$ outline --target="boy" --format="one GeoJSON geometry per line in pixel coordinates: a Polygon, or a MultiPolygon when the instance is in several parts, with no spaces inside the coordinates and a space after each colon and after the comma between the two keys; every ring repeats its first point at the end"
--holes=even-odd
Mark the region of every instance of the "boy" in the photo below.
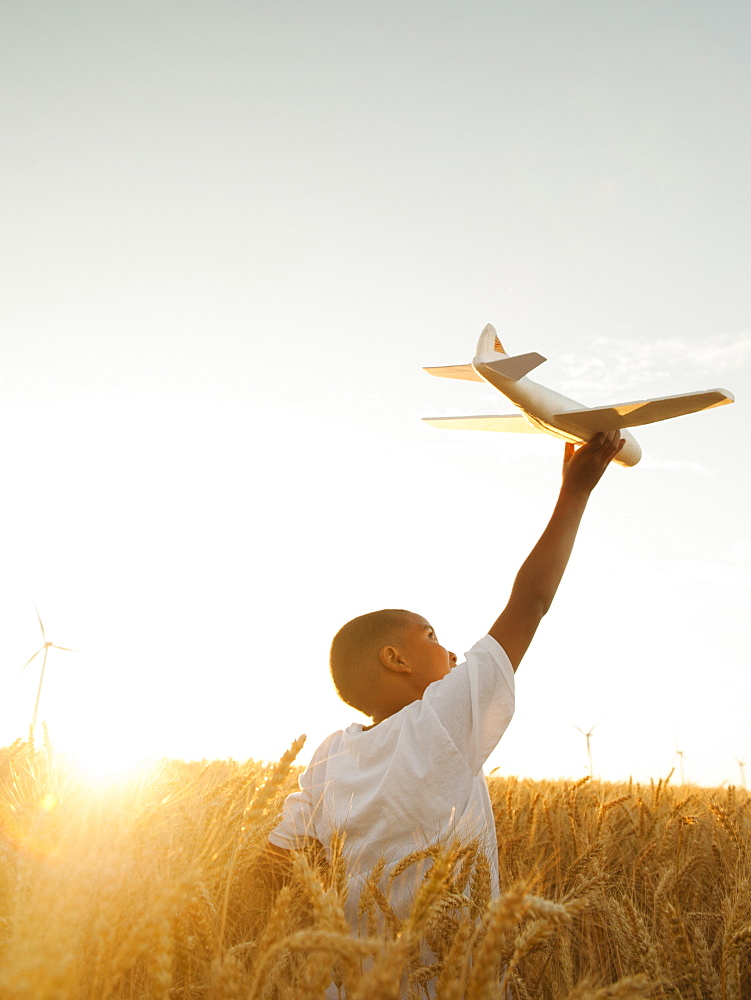
{"type": "MultiPolygon", "coordinates": [[[[269,853],[281,859],[290,851],[320,843],[327,852],[335,834],[343,834],[349,881],[347,913],[353,928],[358,929],[358,899],[363,880],[382,856],[387,860],[381,885],[386,890],[392,869],[404,857],[431,844],[478,839],[490,863],[492,894],[499,895],[495,824],[482,767],[510,722],[514,707],[514,674],[555,594],[567,564],[589,495],[623,444],[618,431],[598,435],[580,449],[566,443],[561,491],[548,526],[517,574],[508,604],[487,634],[466,655],[466,662],[457,666],[457,656],[441,646],[431,625],[421,616],[401,610],[385,610],[361,616],[343,627],[332,642],[331,671],[342,700],[373,718],[372,726],[354,725],[329,737],[317,750],[300,780],[300,791],[287,798],[281,822],[271,831],[269,853]]],[[[423,868],[412,866],[390,883],[389,900],[399,917],[405,916],[423,868]]]]}

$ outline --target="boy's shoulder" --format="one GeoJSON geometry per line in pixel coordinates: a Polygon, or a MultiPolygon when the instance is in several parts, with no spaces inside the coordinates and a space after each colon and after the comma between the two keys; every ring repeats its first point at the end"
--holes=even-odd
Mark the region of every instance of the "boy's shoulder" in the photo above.
{"type": "Polygon", "coordinates": [[[316,748],[306,769],[307,780],[312,784],[323,782],[353,767],[386,759],[397,745],[414,741],[416,753],[425,737],[425,726],[435,725],[438,718],[440,732],[463,742],[466,735],[463,730],[474,728],[475,720],[473,708],[477,699],[470,693],[479,685],[479,701],[483,703],[485,694],[491,702],[497,697],[499,685],[506,693],[506,700],[513,702],[514,672],[502,647],[493,637],[484,634],[465,655],[466,658],[442,678],[429,685],[424,695],[376,725],[369,726],[356,722],[327,736],[316,748]]]}
{"type": "Polygon", "coordinates": [[[498,641],[486,633],[475,642],[463,659],[445,676],[431,683],[426,689],[425,694],[376,725],[369,726],[356,722],[332,733],[322,741],[314,752],[311,762],[316,759],[329,758],[332,754],[348,752],[363,737],[369,742],[379,743],[382,734],[405,723],[409,717],[420,713],[423,704],[431,702],[431,697],[444,689],[460,686],[463,677],[485,667],[493,674],[499,673],[513,686],[514,672],[505,651],[498,641]]]}

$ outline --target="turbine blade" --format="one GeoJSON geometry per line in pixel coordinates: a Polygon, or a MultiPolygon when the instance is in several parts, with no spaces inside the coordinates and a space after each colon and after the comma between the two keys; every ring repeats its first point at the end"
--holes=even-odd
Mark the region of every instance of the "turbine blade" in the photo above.
{"type": "Polygon", "coordinates": [[[31,662],[35,659],[37,655],[43,651],[45,647],[43,646],[32,655],[29,659],[18,672],[19,674],[25,670],[31,662]]]}
{"type": "Polygon", "coordinates": [[[34,604],[35,611],[40,625],[42,636],[46,641],[45,631],[42,620],[38,609],[35,603],[34,604]]]}
{"type": "Polygon", "coordinates": [[[53,644],[53,648],[54,648],[65,651],[71,651],[78,652],[78,650],[66,647],[61,647],[53,644]]]}

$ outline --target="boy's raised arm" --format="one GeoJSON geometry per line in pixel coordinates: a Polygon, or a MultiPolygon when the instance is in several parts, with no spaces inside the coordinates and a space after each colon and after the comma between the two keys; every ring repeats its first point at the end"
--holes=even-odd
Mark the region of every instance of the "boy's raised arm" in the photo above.
{"type": "Polygon", "coordinates": [[[624,444],[618,431],[596,435],[591,441],[577,449],[571,444],[566,443],[561,491],[551,518],[544,532],[517,574],[508,603],[488,633],[503,647],[515,671],[527,650],[542,618],[549,609],[570,557],[580,522],[589,497],[608,465],[624,444]]]}

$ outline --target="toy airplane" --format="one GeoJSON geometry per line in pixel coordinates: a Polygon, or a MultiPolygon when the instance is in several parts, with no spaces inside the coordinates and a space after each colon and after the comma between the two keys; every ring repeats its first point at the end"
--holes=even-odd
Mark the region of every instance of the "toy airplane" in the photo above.
{"type": "Polygon", "coordinates": [[[488,324],[481,333],[477,346],[476,355],[471,364],[423,369],[429,373],[437,376],[487,382],[508,398],[522,412],[506,415],[424,418],[425,422],[440,428],[533,433],[547,433],[564,440],[580,444],[589,440],[599,432],[619,429],[626,443],[613,461],[624,466],[634,466],[641,457],[641,447],[626,428],[663,420],[733,402],[733,395],[722,388],[606,406],[590,408],[528,379],[526,374],[547,360],[536,352],[512,356],[506,354],[493,326],[488,324]]]}

